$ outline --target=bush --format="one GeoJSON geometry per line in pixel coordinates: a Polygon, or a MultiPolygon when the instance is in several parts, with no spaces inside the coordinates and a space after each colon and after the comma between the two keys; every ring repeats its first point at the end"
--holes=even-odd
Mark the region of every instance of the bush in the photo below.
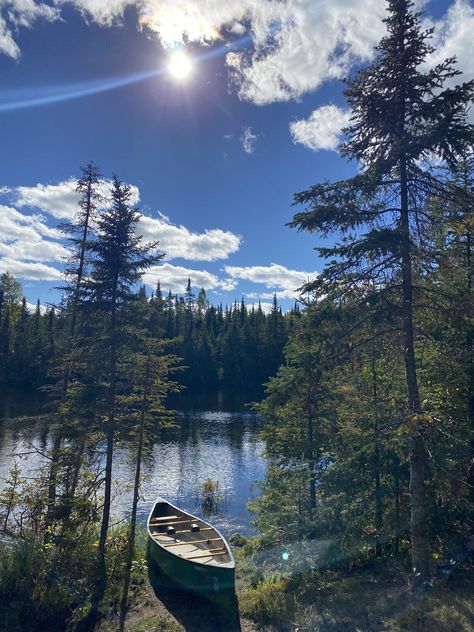
{"type": "Polygon", "coordinates": [[[260,625],[265,625],[271,623],[278,626],[285,625],[292,616],[294,611],[294,599],[292,595],[287,592],[287,588],[285,580],[278,576],[271,576],[264,579],[253,587],[247,588],[242,591],[239,600],[239,609],[241,614],[253,620],[260,625]]]}
{"type": "Polygon", "coordinates": [[[73,596],[55,571],[51,553],[34,541],[20,541],[9,549],[0,551],[0,629],[12,632],[28,630],[35,631],[60,630],[65,628],[66,622],[76,604],[73,596]]]}

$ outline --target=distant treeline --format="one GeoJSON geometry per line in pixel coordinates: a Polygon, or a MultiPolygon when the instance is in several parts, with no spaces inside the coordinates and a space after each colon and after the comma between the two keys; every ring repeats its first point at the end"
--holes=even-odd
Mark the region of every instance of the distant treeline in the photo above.
{"type": "MultiPolygon", "coordinates": [[[[209,303],[204,288],[194,295],[190,280],[182,296],[169,293],[164,297],[158,284],[156,292],[147,297],[144,287],[137,296],[136,308],[141,314],[144,306],[149,313],[153,329],[158,337],[173,341],[171,345],[175,354],[182,359],[183,368],[178,381],[185,387],[178,400],[174,399],[173,403],[189,405],[217,401],[218,395],[234,404],[257,400],[263,395],[263,385],[275,374],[283,359],[283,350],[293,323],[300,315],[298,305],[284,315],[275,296],[271,311],[265,314],[260,305],[248,307],[243,299],[230,306],[214,306],[209,303]]],[[[63,310],[53,307],[41,308],[39,300],[34,310],[27,303],[20,284],[10,273],[4,273],[0,278],[0,383],[3,388],[14,390],[52,389],[56,378],[55,373],[57,351],[64,347],[67,334],[63,310]]]]}
{"type": "Polygon", "coordinates": [[[54,307],[42,311],[39,300],[33,313],[23,296],[21,284],[8,272],[1,275],[0,280],[0,386],[4,389],[11,389],[32,390],[46,384],[48,375],[54,364],[58,332],[58,320],[54,307]]]}
{"type": "Polygon", "coordinates": [[[182,395],[191,400],[219,392],[235,401],[247,402],[262,397],[263,386],[276,371],[283,361],[283,350],[293,323],[300,313],[297,305],[284,316],[275,296],[272,308],[268,314],[264,313],[260,305],[248,307],[243,300],[229,307],[215,307],[209,304],[205,292],[202,288],[195,299],[189,280],[184,296],[174,296],[170,293],[163,299],[159,284],[155,296],[151,298],[150,305],[157,328],[165,339],[178,339],[174,352],[182,358],[185,369],[178,379],[186,389],[182,395]]]}

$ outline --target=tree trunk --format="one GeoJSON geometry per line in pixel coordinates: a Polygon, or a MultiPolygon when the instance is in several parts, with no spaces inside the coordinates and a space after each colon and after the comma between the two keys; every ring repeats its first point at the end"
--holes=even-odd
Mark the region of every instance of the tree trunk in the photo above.
{"type": "Polygon", "coordinates": [[[372,380],[374,419],[373,439],[374,443],[373,471],[375,490],[375,516],[376,540],[376,556],[380,557],[382,553],[381,542],[381,538],[383,526],[383,511],[381,486],[380,465],[379,427],[378,395],[377,384],[377,376],[375,358],[375,349],[373,346],[372,353],[372,380]]]}
{"type": "Polygon", "coordinates": [[[106,553],[106,544],[110,518],[112,487],[112,478],[114,434],[116,419],[117,362],[116,284],[115,286],[111,303],[110,338],[110,354],[109,375],[110,381],[108,403],[108,415],[106,433],[106,461],[104,479],[104,500],[98,550],[97,578],[92,601],[90,618],[88,617],[90,625],[94,626],[97,619],[99,607],[105,593],[107,582],[106,553]]]}
{"type": "Polygon", "coordinates": [[[135,541],[137,510],[139,495],[142,457],[145,434],[145,426],[148,398],[148,392],[150,376],[150,356],[148,355],[146,364],[145,379],[145,385],[143,394],[142,407],[140,418],[139,437],[137,449],[135,474],[131,516],[129,538],[125,563],[123,588],[121,601],[120,630],[124,630],[125,619],[128,606],[128,601],[131,573],[131,567],[133,559],[135,547],[135,541]]]}
{"type": "Polygon", "coordinates": [[[394,479],[394,499],[395,503],[394,512],[394,534],[395,532],[394,544],[395,554],[399,555],[400,534],[400,477],[398,457],[395,464],[394,479]]]}
{"type": "MultiPolygon", "coordinates": [[[[474,331],[471,322],[473,315],[473,299],[472,295],[473,283],[471,231],[468,231],[466,237],[466,256],[467,278],[468,312],[468,331],[466,337],[466,347],[467,363],[466,370],[468,381],[467,408],[467,413],[468,431],[470,434],[469,447],[470,461],[468,469],[467,482],[469,486],[469,501],[474,504],[474,331]]],[[[472,531],[474,534],[474,525],[472,531]]]]}
{"type": "Polygon", "coordinates": [[[408,401],[409,423],[411,429],[409,443],[410,482],[409,487],[411,511],[410,527],[411,537],[411,556],[414,575],[414,587],[417,588],[424,585],[430,579],[430,551],[426,529],[426,457],[423,439],[420,433],[417,421],[413,422],[411,418],[420,412],[420,400],[418,387],[414,346],[412,266],[409,221],[407,172],[406,161],[403,157],[400,161],[400,196],[401,206],[400,221],[401,243],[402,283],[403,292],[402,315],[404,335],[404,358],[408,401]]]}
{"type": "Polygon", "coordinates": [[[309,471],[309,486],[310,506],[310,510],[313,511],[316,507],[316,487],[315,470],[314,447],[314,427],[313,418],[310,413],[307,418],[307,438],[308,442],[307,449],[307,463],[309,471]]]}
{"type": "Polygon", "coordinates": [[[76,490],[79,482],[80,471],[83,460],[86,444],[86,436],[81,436],[77,441],[72,465],[70,466],[72,471],[70,484],[67,495],[64,500],[63,518],[62,535],[68,532],[71,526],[71,517],[76,490]]]}
{"type": "Polygon", "coordinates": [[[49,531],[47,527],[52,524],[53,520],[54,511],[56,503],[56,499],[57,477],[60,465],[60,458],[62,439],[62,432],[57,428],[54,432],[53,446],[51,452],[51,459],[48,476],[48,492],[46,518],[46,527],[44,533],[44,541],[47,542],[49,538],[49,531]]]}
{"type": "MultiPolygon", "coordinates": [[[[89,179],[86,195],[86,212],[82,236],[82,241],[79,256],[79,265],[74,289],[71,318],[69,329],[69,335],[66,350],[66,361],[63,369],[61,395],[61,404],[66,403],[70,379],[71,369],[70,353],[73,347],[76,329],[79,294],[84,273],[85,257],[85,251],[89,228],[89,224],[92,211],[92,178],[89,179]]],[[[60,452],[62,443],[64,436],[64,432],[62,428],[58,428],[55,432],[49,472],[48,489],[48,503],[47,510],[46,525],[50,525],[52,521],[52,516],[56,500],[56,484],[59,467],[60,452]]]]}

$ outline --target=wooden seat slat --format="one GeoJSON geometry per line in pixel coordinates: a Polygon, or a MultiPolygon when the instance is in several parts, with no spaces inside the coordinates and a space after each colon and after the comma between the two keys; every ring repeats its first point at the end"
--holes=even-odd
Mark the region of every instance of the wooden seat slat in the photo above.
{"type": "Polygon", "coordinates": [[[179,524],[183,524],[191,521],[188,519],[184,519],[182,520],[176,520],[169,522],[164,522],[156,523],[150,522],[150,526],[155,527],[160,527],[173,526],[179,524]]]}
{"type": "Polygon", "coordinates": [[[226,550],[221,552],[202,552],[198,555],[194,555],[190,556],[186,554],[181,555],[180,557],[184,557],[182,558],[188,560],[192,559],[196,559],[208,557],[212,557],[229,554],[226,550]]]}
{"type": "Polygon", "coordinates": [[[221,538],[213,538],[209,539],[205,539],[188,541],[174,542],[173,543],[165,544],[166,547],[177,546],[188,544],[205,544],[209,541],[211,542],[216,541],[220,541],[223,539],[221,538]]]}
{"type": "Polygon", "coordinates": [[[153,517],[150,522],[152,523],[154,522],[161,521],[172,520],[176,519],[183,518],[183,516],[171,515],[167,516],[157,517],[153,517]]]}

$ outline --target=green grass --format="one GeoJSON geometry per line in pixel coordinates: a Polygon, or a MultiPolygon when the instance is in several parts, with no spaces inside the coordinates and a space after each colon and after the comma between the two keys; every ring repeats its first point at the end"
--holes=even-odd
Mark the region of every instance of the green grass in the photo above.
{"type": "Polygon", "coordinates": [[[246,559],[238,562],[238,573],[242,567],[243,578],[239,585],[239,606],[242,615],[254,621],[257,625],[284,632],[293,631],[296,627],[302,632],[376,631],[407,632],[474,632],[474,566],[466,564],[437,585],[433,592],[419,596],[413,594],[408,587],[408,577],[404,570],[393,565],[377,564],[355,569],[351,572],[330,570],[283,576],[267,572],[265,576],[246,559]]]}

